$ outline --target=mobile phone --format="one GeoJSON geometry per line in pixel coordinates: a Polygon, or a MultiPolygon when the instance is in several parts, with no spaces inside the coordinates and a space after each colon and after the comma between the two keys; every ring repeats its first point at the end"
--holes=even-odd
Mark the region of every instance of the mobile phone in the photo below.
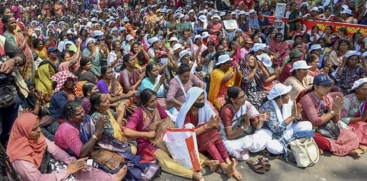
{"type": "Polygon", "coordinates": [[[93,165],[93,161],[94,163],[93,159],[88,159],[87,161],[87,165],[91,166],[92,167],[87,170],[91,170],[93,165]]]}

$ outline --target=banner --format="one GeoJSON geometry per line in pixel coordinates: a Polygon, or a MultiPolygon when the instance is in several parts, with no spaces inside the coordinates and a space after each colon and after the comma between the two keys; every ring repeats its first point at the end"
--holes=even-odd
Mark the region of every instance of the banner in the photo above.
{"type": "MultiPolygon", "coordinates": [[[[327,26],[331,25],[333,28],[335,33],[336,32],[341,28],[344,27],[348,30],[347,31],[349,36],[351,36],[359,30],[360,30],[360,32],[363,36],[367,36],[367,25],[353,24],[340,23],[324,21],[305,20],[300,20],[306,27],[306,32],[311,29],[312,29],[313,26],[318,26],[320,30],[324,32],[326,27],[327,26]]],[[[272,24],[276,18],[277,17],[271,16],[266,16],[272,24]]],[[[286,22],[287,19],[286,18],[282,18],[282,22],[286,22]]]]}

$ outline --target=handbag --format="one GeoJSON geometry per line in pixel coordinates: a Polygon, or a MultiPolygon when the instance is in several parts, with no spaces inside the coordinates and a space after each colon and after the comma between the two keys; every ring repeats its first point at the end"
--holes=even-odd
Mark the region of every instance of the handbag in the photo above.
{"type": "Polygon", "coordinates": [[[296,160],[298,168],[299,167],[307,167],[312,166],[319,161],[319,151],[318,147],[315,142],[313,138],[300,138],[302,139],[297,139],[291,142],[290,143],[291,150],[296,160]]]}
{"type": "Polygon", "coordinates": [[[91,152],[90,153],[91,158],[95,161],[100,165],[110,170],[115,170],[119,168],[121,164],[125,163],[125,159],[119,154],[115,152],[103,149],[97,149],[99,150],[94,150],[91,152]]]}
{"type": "Polygon", "coordinates": [[[327,138],[330,138],[334,140],[337,140],[340,134],[340,129],[336,123],[334,121],[330,120],[328,122],[320,126],[316,129],[316,132],[320,133],[323,136],[327,138]]]}
{"type": "MultiPolygon", "coordinates": [[[[242,129],[240,128],[244,125],[245,119],[245,115],[242,115],[242,116],[232,121],[232,122],[236,122],[232,127],[232,129],[233,131],[238,129],[242,129]]],[[[254,128],[253,127],[251,123],[250,123],[248,127],[245,128],[241,134],[237,137],[235,138],[238,139],[244,137],[247,135],[250,135],[254,133],[256,129],[254,128]]]]}
{"type": "Polygon", "coordinates": [[[16,99],[17,93],[16,87],[13,85],[1,85],[0,88],[0,109],[7,108],[13,105],[14,104],[16,99]]]}

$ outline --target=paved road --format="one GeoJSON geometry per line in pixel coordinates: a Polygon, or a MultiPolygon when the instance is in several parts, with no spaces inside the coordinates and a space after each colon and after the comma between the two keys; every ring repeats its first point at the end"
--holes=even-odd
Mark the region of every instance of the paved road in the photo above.
{"type": "MultiPolygon", "coordinates": [[[[367,153],[363,155],[360,159],[356,160],[349,156],[343,157],[334,156],[329,153],[322,154],[318,163],[312,167],[304,168],[299,168],[294,165],[279,159],[271,160],[272,169],[264,174],[258,174],[252,171],[250,167],[245,162],[241,162],[237,168],[243,175],[243,181],[367,181],[367,153]]],[[[213,173],[208,169],[202,172],[206,181],[236,181],[232,178],[228,179],[224,174],[213,173]]],[[[160,177],[155,179],[154,181],[188,181],[188,179],[184,179],[164,172],[160,177]]]]}

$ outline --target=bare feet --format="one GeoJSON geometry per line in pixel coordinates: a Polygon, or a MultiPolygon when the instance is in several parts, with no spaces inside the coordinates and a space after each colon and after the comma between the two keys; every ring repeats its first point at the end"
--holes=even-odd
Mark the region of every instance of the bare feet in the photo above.
{"type": "Polygon", "coordinates": [[[235,170],[233,174],[233,177],[237,180],[242,180],[242,174],[236,170],[235,170]]]}
{"type": "Polygon", "coordinates": [[[360,158],[361,156],[361,151],[355,150],[352,151],[348,154],[350,155],[356,159],[360,158]]]}
{"type": "Polygon", "coordinates": [[[127,170],[127,166],[125,164],[124,167],[121,168],[117,173],[113,175],[116,181],[120,181],[123,180],[126,175],[127,170]]]}
{"type": "Polygon", "coordinates": [[[193,180],[198,181],[204,181],[203,176],[202,178],[202,173],[200,172],[194,172],[192,178],[193,180]]]}
{"type": "Polygon", "coordinates": [[[227,167],[225,171],[224,170],[225,174],[229,177],[232,177],[234,173],[236,166],[236,162],[234,158],[233,158],[231,162],[227,167]]]}
{"type": "Polygon", "coordinates": [[[358,149],[362,151],[363,153],[367,152],[367,147],[363,145],[360,145],[358,149]]]}
{"type": "Polygon", "coordinates": [[[323,155],[323,151],[324,150],[320,149],[319,150],[320,155],[323,155]]]}
{"type": "Polygon", "coordinates": [[[210,163],[209,167],[212,172],[215,172],[219,165],[219,161],[217,160],[211,160],[210,163]]]}

